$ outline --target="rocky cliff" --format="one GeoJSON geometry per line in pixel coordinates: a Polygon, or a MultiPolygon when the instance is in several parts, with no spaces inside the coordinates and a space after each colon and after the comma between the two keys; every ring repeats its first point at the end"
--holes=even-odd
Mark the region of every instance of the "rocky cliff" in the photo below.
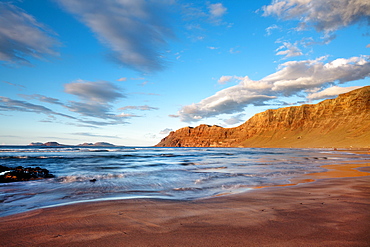
{"type": "Polygon", "coordinates": [[[357,148],[370,147],[370,85],[341,95],[336,98],[325,100],[317,104],[307,104],[300,106],[289,107],[272,110],[268,110],[255,115],[243,124],[234,128],[225,128],[218,126],[201,125],[196,127],[185,127],[171,133],[155,146],[160,147],[284,147],[307,148],[357,148]]]}

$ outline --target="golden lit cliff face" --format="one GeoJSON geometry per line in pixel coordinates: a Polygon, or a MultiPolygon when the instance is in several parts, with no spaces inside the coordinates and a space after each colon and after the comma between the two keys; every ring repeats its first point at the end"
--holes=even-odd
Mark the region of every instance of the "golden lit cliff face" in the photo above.
{"type": "Polygon", "coordinates": [[[175,147],[295,147],[299,148],[310,147],[336,147],[349,148],[370,147],[370,85],[338,96],[337,98],[323,101],[317,104],[282,108],[274,110],[268,110],[257,114],[240,126],[233,128],[224,128],[217,126],[200,125],[194,128],[188,127],[183,128],[171,133],[156,146],[175,147]]]}

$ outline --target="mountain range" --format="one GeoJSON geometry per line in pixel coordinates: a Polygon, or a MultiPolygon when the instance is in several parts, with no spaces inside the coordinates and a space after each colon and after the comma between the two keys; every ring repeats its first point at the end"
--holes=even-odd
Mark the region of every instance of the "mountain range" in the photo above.
{"type": "Polygon", "coordinates": [[[366,86],[340,95],[334,99],[328,99],[316,104],[306,104],[299,106],[286,107],[277,109],[272,109],[256,114],[240,126],[232,128],[225,128],[215,125],[212,126],[203,124],[196,127],[185,127],[171,133],[160,141],[156,146],[159,147],[255,147],[278,148],[370,148],[370,86],[366,86]]]}

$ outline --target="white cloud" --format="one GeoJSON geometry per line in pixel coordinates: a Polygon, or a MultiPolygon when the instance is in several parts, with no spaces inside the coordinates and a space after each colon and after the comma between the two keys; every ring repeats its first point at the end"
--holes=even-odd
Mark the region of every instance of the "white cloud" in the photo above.
{"type": "Polygon", "coordinates": [[[325,57],[321,57],[315,60],[291,61],[282,64],[277,72],[261,79],[272,86],[272,90],[276,92],[280,92],[284,95],[289,96],[293,95],[303,90],[310,89],[323,86],[329,83],[344,83],[350,81],[358,80],[370,76],[370,56],[363,56],[359,57],[354,57],[347,59],[343,58],[339,58],[325,64],[323,60],[328,59],[325,57]]]}
{"type": "Polygon", "coordinates": [[[0,96],[0,111],[13,111],[28,112],[32,112],[42,114],[44,114],[50,117],[56,116],[60,116],[65,117],[71,119],[77,119],[73,117],[68,115],[56,112],[48,108],[41,105],[33,104],[28,102],[17,100],[12,99],[7,97],[0,96]]]}
{"type": "Polygon", "coordinates": [[[209,97],[202,100],[198,103],[194,103],[183,107],[179,110],[178,114],[181,120],[185,122],[192,122],[222,114],[228,114],[242,112],[245,107],[249,105],[262,105],[271,100],[283,96],[287,97],[295,95],[303,95],[312,90],[323,88],[330,84],[339,84],[347,82],[366,78],[370,76],[370,56],[360,56],[362,57],[342,58],[336,59],[330,62],[324,63],[324,61],[328,57],[321,57],[314,60],[294,61],[290,61],[280,65],[278,71],[257,81],[250,80],[248,77],[232,77],[239,80],[239,84],[222,90],[209,97]]]}
{"type": "Polygon", "coordinates": [[[141,0],[132,1],[124,0],[103,0],[99,1],[81,0],[56,0],[70,12],[74,14],[97,35],[98,39],[112,50],[112,58],[117,62],[127,67],[142,71],[155,71],[164,68],[164,61],[161,57],[160,51],[164,49],[167,45],[166,39],[174,37],[174,35],[168,21],[166,20],[172,1],[167,1],[149,0],[145,1],[141,0]]]}
{"type": "MultiPolygon", "coordinates": [[[[78,118],[65,114],[54,111],[44,106],[0,96],[0,111],[15,111],[41,113],[46,115],[55,121],[55,116],[61,116],[72,119],[84,124],[72,124],[74,125],[84,127],[90,127],[125,124],[125,120],[134,117],[140,117],[136,115],[123,113],[119,114],[112,112],[113,108],[111,103],[125,97],[121,92],[121,90],[113,84],[105,81],[93,82],[79,80],[71,83],[65,84],[65,92],[79,97],[80,101],[68,101],[67,103],[63,103],[58,99],[38,94],[29,95],[19,94],[19,96],[24,98],[27,100],[38,100],[42,102],[61,106],[67,109],[71,112],[78,114],[83,117],[78,118]],[[101,121],[90,120],[89,118],[101,119],[101,121]]],[[[145,105],[136,108],[140,110],[153,110],[158,108],[156,108],[145,105]]],[[[43,122],[54,122],[49,120],[43,122]]]]}
{"type": "Polygon", "coordinates": [[[127,81],[127,78],[126,77],[122,77],[122,78],[117,79],[117,81],[127,81]]]}
{"type": "Polygon", "coordinates": [[[117,115],[117,117],[122,118],[129,118],[136,117],[140,117],[140,116],[132,114],[125,113],[121,113],[117,115]]]}
{"type": "Polygon", "coordinates": [[[234,77],[232,76],[221,76],[219,80],[218,81],[219,84],[226,84],[226,83],[231,81],[234,77]]]}
{"type": "Polygon", "coordinates": [[[366,48],[370,48],[370,44],[369,43],[366,47],[366,48]]]}
{"type": "Polygon", "coordinates": [[[30,65],[31,63],[28,59],[31,57],[39,59],[49,55],[55,56],[60,54],[55,50],[60,44],[54,37],[55,33],[36,20],[34,17],[28,14],[22,9],[15,6],[8,2],[0,2],[0,61],[3,61],[7,64],[15,64],[30,65]]]}
{"type": "Polygon", "coordinates": [[[218,3],[214,4],[209,4],[208,7],[211,19],[212,18],[219,18],[223,16],[226,12],[227,10],[228,9],[224,7],[222,3],[218,3]]]}
{"type": "Polygon", "coordinates": [[[312,100],[316,100],[329,98],[333,98],[339,95],[340,94],[346,93],[353,90],[360,88],[360,86],[345,87],[333,86],[334,87],[327,88],[319,92],[309,94],[307,97],[308,99],[312,100]]]}
{"type": "Polygon", "coordinates": [[[284,58],[288,58],[298,56],[304,55],[303,54],[299,48],[295,45],[292,44],[288,42],[283,42],[283,45],[279,47],[276,51],[277,51],[276,55],[284,55],[284,58]]]}
{"type": "Polygon", "coordinates": [[[112,83],[105,81],[101,81],[93,82],[81,80],[78,80],[74,82],[68,83],[64,85],[66,93],[72,94],[77,96],[84,101],[96,102],[103,103],[113,102],[120,98],[126,97],[120,92],[120,89],[112,83]]]}
{"type": "Polygon", "coordinates": [[[36,99],[42,102],[46,102],[47,103],[59,105],[65,105],[58,99],[54,98],[38,94],[28,95],[23,94],[19,94],[19,96],[28,100],[32,99],[36,99]]]}
{"type": "Polygon", "coordinates": [[[272,25],[266,28],[267,37],[268,35],[269,37],[272,33],[272,30],[277,29],[279,29],[279,27],[275,24],[272,25]]]}
{"type": "Polygon", "coordinates": [[[78,80],[71,83],[65,84],[65,92],[70,94],[75,95],[80,98],[81,102],[75,101],[68,101],[70,102],[64,106],[71,111],[79,114],[83,116],[88,117],[99,118],[104,120],[104,122],[100,122],[85,120],[80,120],[81,122],[93,125],[101,126],[106,125],[120,124],[125,123],[122,119],[133,116],[123,115],[117,115],[111,112],[113,107],[110,103],[117,101],[117,100],[126,97],[121,92],[121,90],[113,84],[109,82],[105,81],[91,82],[82,80],[78,80]]]}
{"type": "Polygon", "coordinates": [[[337,37],[336,34],[330,33],[332,34],[325,34],[324,36],[320,37],[320,41],[317,41],[312,38],[313,37],[305,38],[300,42],[305,46],[318,45],[326,45],[330,43],[332,41],[337,37]]]}
{"type": "Polygon", "coordinates": [[[325,0],[327,1],[319,0],[274,0],[271,4],[263,7],[264,15],[266,16],[271,15],[275,15],[280,18],[287,20],[292,19],[296,19],[300,21],[300,28],[305,28],[310,25],[313,25],[317,31],[324,32],[332,32],[341,28],[347,26],[362,22],[368,25],[370,24],[368,20],[370,13],[370,1],[364,0],[325,0]]]}
{"type": "Polygon", "coordinates": [[[138,110],[145,111],[156,110],[160,109],[156,107],[152,107],[147,105],[142,105],[144,106],[127,106],[119,108],[118,110],[122,111],[127,110],[138,110]]]}
{"type": "Polygon", "coordinates": [[[165,129],[160,131],[159,134],[162,135],[168,135],[171,131],[172,133],[173,129],[167,128],[165,129]]]}
{"type": "Polygon", "coordinates": [[[191,122],[201,120],[201,119],[216,116],[220,114],[227,113],[234,113],[241,112],[248,104],[261,105],[265,103],[263,102],[277,97],[271,96],[259,94],[256,92],[251,91],[242,84],[241,84],[222,90],[218,92],[214,95],[202,100],[198,103],[185,106],[179,111],[180,120],[186,122],[191,122]]]}
{"type": "Polygon", "coordinates": [[[212,4],[207,1],[206,5],[198,1],[194,1],[190,3],[190,2],[182,4],[182,7],[184,20],[190,22],[186,25],[188,30],[196,30],[204,32],[204,29],[200,23],[205,21],[214,25],[225,24],[227,23],[222,23],[223,16],[227,13],[227,9],[222,3],[218,3],[212,4]],[[197,21],[202,21],[198,23],[197,21]]]}
{"type": "Polygon", "coordinates": [[[245,114],[241,113],[243,114],[239,114],[223,120],[225,124],[229,125],[233,125],[246,121],[242,119],[244,118],[242,117],[245,117],[245,114]]]}
{"type": "Polygon", "coordinates": [[[69,110],[73,112],[77,113],[83,116],[89,117],[100,118],[105,120],[108,119],[115,119],[116,117],[117,116],[112,113],[110,113],[111,107],[109,104],[103,104],[96,102],[82,102],[70,101],[65,107],[69,110]]]}

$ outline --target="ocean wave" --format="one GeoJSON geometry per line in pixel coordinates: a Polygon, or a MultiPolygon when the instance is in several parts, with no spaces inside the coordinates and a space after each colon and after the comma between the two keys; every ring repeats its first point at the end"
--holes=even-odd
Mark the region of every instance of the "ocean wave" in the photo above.
{"type": "Polygon", "coordinates": [[[130,149],[126,148],[122,149],[103,148],[79,147],[52,147],[54,148],[46,147],[37,148],[18,148],[0,149],[0,153],[52,153],[63,153],[90,152],[131,152],[137,150],[132,148],[130,149]]]}
{"type": "Polygon", "coordinates": [[[42,156],[44,155],[38,156],[28,156],[25,155],[21,156],[0,156],[0,159],[6,160],[9,159],[75,159],[80,157],[75,157],[57,156],[42,156]]]}
{"type": "Polygon", "coordinates": [[[203,190],[202,188],[194,187],[178,187],[180,188],[175,188],[172,190],[177,191],[194,191],[203,190]]]}
{"type": "Polygon", "coordinates": [[[0,159],[27,159],[30,157],[28,156],[0,156],[0,159]]]}
{"type": "Polygon", "coordinates": [[[118,154],[120,153],[112,154],[104,154],[100,155],[100,153],[108,153],[104,151],[98,152],[90,152],[91,154],[85,153],[87,154],[69,155],[33,155],[35,154],[29,155],[24,154],[20,155],[2,155],[1,154],[0,159],[53,159],[69,160],[74,159],[90,159],[88,158],[96,159],[100,159],[102,158],[107,159],[115,159],[136,158],[149,158],[154,156],[148,155],[150,156],[146,155],[124,154],[118,154]],[[99,154],[94,154],[97,153],[99,154]]]}
{"type": "Polygon", "coordinates": [[[253,177],[257,176],[252,174],[238,173],[216,173],[212,174],[209,174],[203,177],[199,178],[194,181],[194,184],[200,184],[208,182],[212,180],[227,179],[227,178],[240,177],[253,177]]]}
{"type": "Polygon", "coordinates": [[[65,183],[84,182],[96,182],[100,180],[112,179],[121,178],[125,177],[125,174],[106,174],[104,175],[76,175],[64,176],[56,178],[55,181],[56,181],[60,183],[65,183]]]}
{"type": "Polygon", "coordinates": [[[57,152],[55,153],[62,152],[64,153],[69,152],[79,152],[83,151],[79,148],[25,148],[23,149],[0,149],[0,153],[40,153],[46,153],[57,152]]]}
{"type": "Polygon", "coordinates": [[[225,190],[237,190],[241,188],[245,188],[250,187],[244,184],[232,184],[230,185],[222,185],[221,188],[225,190]]]}

